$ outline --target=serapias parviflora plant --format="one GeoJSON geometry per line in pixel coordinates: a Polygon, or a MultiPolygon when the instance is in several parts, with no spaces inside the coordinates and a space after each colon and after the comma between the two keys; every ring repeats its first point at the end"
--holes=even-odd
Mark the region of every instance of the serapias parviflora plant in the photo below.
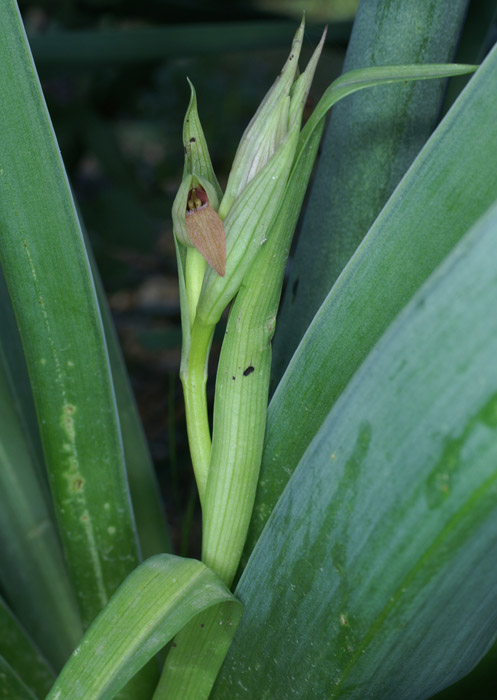
{"type": "Polygon", "coordinates": [[[362,88],[380,84],[472,72],[475,66],[433,65],[405,66],[384,66],[352,71],[338,78],[325,92],[303,130],[302,115],[326,35],[325,31],[303,74],[298,74],[298,62],[304,34],[304,20],[296,33],[288,59],[244,133],[235,156],[224,195],[215,176],[198,113],[194,87],[184,121],[183,138],[185,154],[184,175],[172,210],[179,274],[183,341],[181,375],[184,391],[189,445],[203,513],[203,560],[230,586],[236,573],[250,519],[261,460],[267,403],[272,340],[288,251],[312,169],[326,113],[340,99],[362,88]],[[211,440],[205,391],[208,355],[215,327],[226,307],[236,297],[230,313],[218,369],[211,440]]]}
{"type": "Polygon", "coordinates": [[[74,692],[74,677],[95,698],[111,698],[174,635],[174,642],[169,650],[154,700],[208,698],[240,618],[240,604],[228,590],[236,575],[251,516],[261,460],[266,419],[272,340],[288,252],[316,155],[327,111],[341,98],[374,85],[463,74],[476,70],[474,66],[442,64],[382,66],[351,71],[338,78],[326,91],[302,129],[303,110],[325,39],[325,33],[303,73],[298,75],[298,62],[305,29],[302,21],[283,70],[267,94],[241,139],[224,194],[215,175],[199,118],[193,85],[183,131],[185,158],[183,178],[173,206],[173,222],[178,265],[183,339],[181,367],[190,450],[202,508],[203,524],[202,563],[163,555],[147,560],[129,576],[91,626],[47,697],[51,700],[67,696],[63,692],[74,692]],[[217,370],[212,438],[205,391],[208,355],[216,325],[228,304],[232,303],[217,370]],[[145,616],[127,602],[136,589],[147,604],[145,616]],[[108,639],[106,655],[98,654],[103,639],[108,639]],[[127,636],[124,630],[134,629],[137,634],[127,636]]]}

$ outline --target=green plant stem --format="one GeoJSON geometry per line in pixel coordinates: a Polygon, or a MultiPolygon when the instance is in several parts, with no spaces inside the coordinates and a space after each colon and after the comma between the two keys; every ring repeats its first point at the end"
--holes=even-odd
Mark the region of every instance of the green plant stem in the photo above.
{"type": "Polygon", "coordinates": [[[193,324],[191,332],[191,339],[188,357],[185,368],[181,370],[181,379],[184,393],[187,429],[192,463],[196,479],[201,503],[203,503],[207,481],[207,477],[211,450],[211,440],[206,397],[207,362],[215,325],[205,325],[198,321],[193,324]]]}
{"type": "MultiPolygon", "coordinates": [[[[208,487],[203,506],[204,527],[203,558],[228,585],[233,579],[241,554],[253,506],[254,493],[259,474],[260,456],[265,429],[267,396],[271,355],[270,345],[288,251],[306,188],[297,189],[297,184],[309,178],[323,128],[321,123],[303,146],[301,154],[301,170],[293,175],[288,186],[285,209],[274,222],[267,242],[262,247],[238,294],[231,311],[217,375],[215,403],[212,458],[209,467],[208,487]],[[255,370],[243,375],[250,366],[255,370]]],[[[220,619],[213,625],[215,610],[211,609],[199,615],[195,625],[190,624],[181,631],[181,644],[175,648],[174,664],[167,663],[161,681],[161,690],[174,671],[174,684],[184,693],[191,688],[209,689],[209,678],[217,674],[218,656],[212,655],[212,638],[209,631],[219,629],[220,619]],[[199,627],[209,633],[200,635],[199,627]]],[[[195,699],[208,698],[199,692],[195,699]]],[[[157,694],[154,700],[162,700],[162,696],[157,694]]],[[[192,333],[192,347],[196,343],[192,333]]]]}
{"type": "Polygon", "coordinates": [[[262,453],[266,416],[271,358],[270,342],[274,331],[275,321],[271,275],[259,276],[259,269],[250,276],[254,284],[242,287],[231,310],[217,374],[213,429],[213,443],[203,513],[204,526],[202,556],[203,561],[218,574],[228,586],[232,583],[244,544],[252,511],[262,453]]]}
{"type": "Polygon", "coordinates": [[[234,605],[218,604],[205,609],[181,629],[175,638],[166,660],[161,678],[152,700],[207,700],[231,642],[239,617],[239,609],[234,605]]]}
{"type": "Polygon", "coordinates": [[[229,586],[232,582],[243,550],[252,512],[259,475],[267,415],[267,402],[271,361],[271,340],[274,332],[285,267],[291,242],[324,125],[322,121],[301,147],[298,169],[294,168],[288,183],[283,206],[273,223],[267,241],[260,250],[242,285],[231,310],[217,374],[213,428],[213,442],[207,490],[203,515],[204,528],[202,558],[229,586]]]}

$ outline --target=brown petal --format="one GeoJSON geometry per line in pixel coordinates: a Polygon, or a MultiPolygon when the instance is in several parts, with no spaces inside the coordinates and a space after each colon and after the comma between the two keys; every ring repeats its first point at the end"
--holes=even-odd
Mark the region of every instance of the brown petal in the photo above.
{"type": "Polygon", "coordinates": [[[224,224],[216,211],[209,205],[207,197],[203,190],[198,189],[191,192],[188,198],[189,203],[195,201],[197,204],[200,199],[201,207],[186,210],[186,230],[191,243],[202,255],[220,276],[225,276],[226,252],[226,246],[224,224]]]}

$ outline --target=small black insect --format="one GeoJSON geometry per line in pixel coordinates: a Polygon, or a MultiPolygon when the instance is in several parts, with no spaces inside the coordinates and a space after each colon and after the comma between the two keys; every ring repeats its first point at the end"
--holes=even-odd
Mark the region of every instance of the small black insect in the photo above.
{"type": "Polygon", "coordinates": [[[254,368],[253,366],[249,366],[244,370],[243,375],[243,376],[247,376],[254,372],[254,368]]]}

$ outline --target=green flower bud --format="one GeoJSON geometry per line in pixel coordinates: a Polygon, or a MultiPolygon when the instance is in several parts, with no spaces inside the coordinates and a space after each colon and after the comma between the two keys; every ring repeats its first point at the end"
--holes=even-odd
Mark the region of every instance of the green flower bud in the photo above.
{"type": "Polygon", "coordinates": [[[224,196],[220,208],[220,214],[224,220],[233,203],[253,177],[260,171],[286,139],[288,132],[288,119],[290,104],[290,93],[297,72],[304,31],[304,22],[303,20],[293,40],[290,54],[280,74],[266,95],[244,133],[241,140],[235,156],[224,196]]]}
{"type": "Polygon", "coordinates": [[[196,93],[190,82],[191,92],[190,103],[185,116],[183,131],[183,140],[185,156],[183,179],[173,204],[172,213],[173,225],[178,257],[183,324],[189,328],[193,323],[207,263],[220,275],[224,275],[226,255],[226,249],[224,225],[217,212],[222,193],[215,175],[197,110],[196,93]]]}
{"type": "Polygon", "coordinates": [[[266,239],[272,223],[282,205],[286,186],[294,161],[299,139],[303,109],[324,41],[324,34],[305,71],[298,78],[298,60],[303,40],[304,26],[303,21],[295,36],[290,54],[279,76],[263,100],[241,139],[229,177],[223,199],[214,173],[197,112],[195,93],[192,86],[192,95],[185,119],[184,128],[185,165],[183,179],[173,206],[173,224],[177,242],[188,249],[195,248],[210,265],[206,268],[199,263],[193,252],[187,252],[183,271],[191,326],[197,316],[206,325],[217,324],[222,312],[237,292],[248,270],[266,239]]]}
{"type": "Polygon", "coordinates": [[[302,114],[318,60],[324,43],[325,33],[303,73],[295,80],[304,27],[302,23],[295,37],[290,55],[279,77],[267,94],[242,138],[230,175],[225,195],[219,207],[219,213],[224,222],[226,234],[226,272],[223,279],[207,269],[197,310],[202,322],[209,324],[217,323],[222,312],[238,290],[248,270],[266,239],[272,223],[283,203],[286,186],[294,161],[300,133],[302,114]]]}

